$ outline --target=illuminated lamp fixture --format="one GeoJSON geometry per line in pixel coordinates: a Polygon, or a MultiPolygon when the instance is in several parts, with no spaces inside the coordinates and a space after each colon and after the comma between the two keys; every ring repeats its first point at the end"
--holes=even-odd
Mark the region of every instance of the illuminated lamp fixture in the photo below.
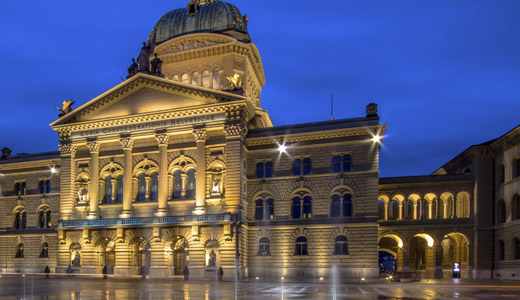
{"type": "Polygon", "coordinates": [[[286,148],[285,143],[281,144],[280,144],[278,148],[278,151],[281,153],[285,153],[287,149],[287,146],[286,148]]]}
{"type": "Polygon", "coordinates": [[[379,143],[381,141],[382,137],[378,135],[374,135],[372,138],[372,141],[375,143],[379,143]]]}
{"type": "Polygon", "coordinates": [[[56,169],[54,164],[51,168],[50,166],[50,170],[51,174],[55,174],[57,170],[56,169]]]}

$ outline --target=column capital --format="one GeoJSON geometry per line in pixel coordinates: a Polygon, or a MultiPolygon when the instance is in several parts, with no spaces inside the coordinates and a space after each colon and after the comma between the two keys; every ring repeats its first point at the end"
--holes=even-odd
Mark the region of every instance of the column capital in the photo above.
{"type": "Polygon", "coordinates": [[[132,149],[133,145],[134,139],[130,137],[121,137],[120,140],[121,145],[122,143],[123,149],[132,149]]]}
{"type": "Polygon", "coordinates": [[[100,143],[96,141],[89,141],[88,143],[87,141],[87,146],[90,152],[93,153],[99,152],[101,144],[102,143],[100,143]]]}
{"type": "Polygon", "coordinates": [[[70,143],[66,143],[64,144],[58,145],[59,150],[61,155],[69,155],[74,156],[76,151],[76,146],[70,143]]]}
{"type": "Polygon", "coordinates": [[[155,135],[155,139],[156,139],[159,145],[167,145],[169,140],[169,135],[166,133],[159,133],[155,135]]]}
{"type": "Polygon", "coordinates": [[[197,142],[198,141],[205,141],[208,139],[207,130],[204,128],[194,128],[193,130],[193,134],[197,142]]]}

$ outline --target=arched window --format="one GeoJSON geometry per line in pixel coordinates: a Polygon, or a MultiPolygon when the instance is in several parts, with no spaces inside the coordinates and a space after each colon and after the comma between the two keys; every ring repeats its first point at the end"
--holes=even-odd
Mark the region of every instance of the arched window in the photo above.
{"type": "Polygon", "coordinates": [[[191,84],[199,86],[201,85],[200,78],[200,76],[198,72],[194,72],[192,75],[192,79],[191,84]]]}
{"type": "Polygon", "coordinates": [[[513,172],[512,177],[515,178],[520,176],[520,159],[516,158],[513,161],[513,172]]]}
{"type": "Polygon", "coordinates": [[[331,205],[330,216],[333,217],[351,217],[353,212],[352,207],[352,195],[349,193],[347,193],[340,196],[340,194],[334,194],[332,197],[331,201],[331,205]]]}
{"type": "Polygon", "coordinates": [[[23,243],[19,243],[21,244],[18,244],[17,251],[15,255],[15,258],[24,258],[24,247],[23,243]]]}
{"type": "Polygon", "coordinates": [[[112,178],[110,175],[105,178],[105,200],[104,202],[108,204],[113,202],[112,196],[113,188],[112,182],[112,178]]]}
{"type": "Polygon", "coordinates": [[[195,196],[196,182],[196,178],[195,180],[196,173],[195,169],[190,169],[187,173],[187,182],[186,197],[190,199],[194,198],[195,196]]]}
{"type": "Polygon", "coordinates": [[[43,229],[44,228],[51,228],[51,212],[49,208],[47,208],[49,207],[41,209],[38,213],[38,227],[43,229]]]}
{"type": "Polygon", "coordinates": [[[456,212],[457,218],[468,218],[470,213],[469,208],[470,208],[469,195],[469,194],[465,192],[461,192],[457,194],[456,199],[456,212]]]}
{"type": "Polygon", "coordinates": [[[157,201],[158,199],[158,173],[156,172],[152,174],[151,181],[151,200],[153,201],[157,201]]]}
{"type": "Polygon", "coordinates": [[[330,216],[333,217],[340,217],[341,213],[341,200],[340,195],[335,194],[335,195],[332,196],[331,207],[330,216]]]}
{"type": "Polygon", "coordinates": [[[220,71],[217,69],[213,71],[213,86],[212,84],[213,89],[219,89],[221,88],[220,83],[220,71]]]}
{"type": "Polygon", "coordinates": [[[257,201],[256,199],[255,214],[255,220],[263,220],[264,215],[263,217],[264,210],[263,201],[262,199],[258,199],[257,201]]]}
{"type": "Polygon", "coordinates": [[[414,210],[415,212],[414,201],[412,199],[408,199],[407,202],[407,219],[414,219],[414,210]]]}
{"type": "Polygon", "coordinates": [[[270,198],[266,200],[265,205],[265,216],[267,220],[273,220],[274,218],[274,200],[270,198]]]}
{"type": "Polygon", "coordinates": [[[497,223],[500,224],[505,223],[506,221],[506,209],[504,200],[500,200],[498,204],[497,215],[497,223]]]}
{"type": "Polygon", "coordinates": [[[505,181],[505,168],[503,164],[501,164],[498,169],[497,176],[499,177],[497,178],[498,184],[503,184],[505,181]]]}
{"type": "Polygon", "coordinates": [[[399,219],[399,202],[395,199],[391,201],[392,207],[392,219],[397,220],[399,219]]]}
{"type": "Polygon", "coordinates": [[[312,198],[309,196],[305,196],[303,202],[303,217],[304,219],[313,217],[312,216],[312,198]]]}
{"type": "Polygon", "coordinates": [[[259,240],[259,245],[258,249],[257,256],[269,256],[270,254],[270,240],[266,237],[264,237],[259,240]]]}
{"type": "Polygon", "coordinates": [[[512,204],[512,208],[513,220],[517,220],[520,219],[520,197],[517,193],[513,198],[512,204]]]}
{"type": "Polygon", "coordinates": [[[301,217],[301,198],[297,196],[295,197],[294,197],[292,201],[293,201],[292,208],[292,213],[293,219],[300,219],[301,217]]]}
{"type": "Polygon", "coordinates": [[[333,156],[332,162],[333,168],[333,172],[337,173],[344,172],[349,172],[351,171],[352,163],[352,159],[351,155],[347,154],[345,155],[337,155],[333,156]]]}
{"type": "Polygon", "coordinates": [[[141,173],[138,177],[138,201],[146,201],[146,177],[145,173],[141,173]]]}
{"type": "Polygon", "coordinates": [[[42,244],[42,246],[39,258],[48,258],[48,242],[47,244],[46,242],[42,244]]]}
{"type": "Polygon", "coordinates": [[[265,177],[270,178],[268,177],[273,177],[273,162],[266,162],[265,167],[265,177]]]}
{"type": "Polygon", "coordinates": [[[335,255],[347,255],[349,254],[348,249],[348,242],[346,237],[342,235],[340,235],[335,239],[334,254],[335,255]]]}
{"type": "Polygon", "coordinates": [[[501,240],[499,240],[498,243],[498,260],[502,261],[505,260],[505,246],[503,241],[501,240]]]}
{"type": "Polygon", "coordinates": [[[383,200],[379,200],[378,203],[378,214],[379,220],[384,220],[385,218],[385,204],[383,200]]]}
{"type": "Polygon", "coordinates": [[[173,183],[173,191],[172,198],[175,199],[181,199],[182,195],[182,172],[179,170],[178,170],[174,172],[173,177],[174,182],[173,183]]]}
{"type": "Polygon", "coordinates": [[[301,236],[296,239],[296,244],[295,251],[294,255],[308,255],[308,247],[307,240],[305,237],[301,236]]]}
{"type": "Polygon", "coordinates": [[[26,229],[26,219],[27,219],[26,215],[26,211],[23,209],[18,209],[14,214],[14,219],[13,228],[18,230],[21,229],[26,229]]]}
{"type": "Polygon", "coordinates": [[[183,74],[181,77],[182,84],[183,83],[188,83],[188,84],[190,83],[189,76],[188,74],[183,74]]]}
{"type": "Polygon", "coordinates": [[[520,260],[520,239],[515,237],[513,240],[512,244],[513,250],[512,248],[513,258],[515,260],[520,260]]]}
{"type": "Polygon", "coordinates": [[[208,70],[204,70],[202,74],[202,86],[207,88],[211,88],[212,79],[209,71],[208,70]]]}
{"type": "Polygon", "coordinates": [[[122,203],[123,201],[123,188],[124,176],[122,175],[120,175],[117,180],[117,201],[118,203],[122,203]]]}

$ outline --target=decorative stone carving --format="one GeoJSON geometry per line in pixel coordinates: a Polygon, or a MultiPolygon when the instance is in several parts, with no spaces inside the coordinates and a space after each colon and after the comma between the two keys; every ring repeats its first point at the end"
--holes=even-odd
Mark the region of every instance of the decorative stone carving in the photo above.
{"type": "Polygon", "coordinates": [[[130,137],[124,137],[120,139],[120,143],[122,144],[124,150],[125,149],[132,149],[133,145],[134,139],[130,137]]]}
{"type": "Polygon", "coordinates": [[[193,129],[193,134],[196,140],[199,141],[203,141],[207,140],[208,136],[207,134],[207,130],[204,128],[193,129]]]}
{"type": "Polygon", "coordinates": [[[225,79],[228,81],[229,85],[228,89],[231,90],[241,90],[243,86],[243,81],[238,74],[235,73],[233,76],[225,76],[225,79]]]}
{"type": "Polygon", "coordinates": [[[242,119],[243,112],[243,108],[240,106],[230,106],[232,107],[227,107],[225,112],[226,120],[229,121],[234,121],[242,119]]]}
{"type": "Polygon", "coordinates": [[[166,133],[159,133],[161,134],[156,134],[155,137],[159,145],[163,145],[168,144],[169,139],[169,135],[166,133]]]}
{"type": "Polygon", "coordinates": [[[58,145],[59,150],[61,155],[75,155],[76,150],[76,146],[72,144],[68,143],[66,144],[64,144],[58,145]]]}
{"type": "Polygon", "coordinates": [[[243,124],[239,123],[235,124],[229,124],[224,126],[224,130],[226,137],[232,137],[239,136],[244,137],[247,133],[247,129],[243,124]]]}
{"type": "Polygon", "coordinates": [[[132,58],[132,63],[128,68],[128,74],[127,79],[135,75],[138,71],[139,65],[136,63],[135,58],[132,58]]]}
{"type": "Polygon", "coordinates": [[[173,53],[190,50],[212,46],[227,43],[222,41],[200,40],[189,40],[187,41],[183,41],[176,44],[170,47],[162,53],[165,54],[173,53]]]}
{"type": "Polygon", "coordinates": [[[71,130],[67,128],[63,128],[57,130],[59,137],[60,142],[63,144],[67,143],[71,141],[71,130]]]}
{"type": "Polygon", "coordinates": [[[150,45],[147,45],[146,42],[143,42],[143,46],[139,55],[137,59],[137,62],[139,67],[139,71],[149,72],[150,68],[150,55],[152,50],[150,45]]]}
{"type": "Polygon", "coordinates": [[[90,141],[92,142],[88,142],[87,145],[88,148],[91,153],[94,152],[99,152],[101,144],[99,142],[95,141],[90,141]]]}
{"type": "Polygon", "coordinates": [[[61,113],[57,116],[61,117],[71,112],[72,110],[72,105],[76,102],[71,99],[67,101],[65,99],[62,103],[62,107],[56,107],[60,112],[61,113]]]}

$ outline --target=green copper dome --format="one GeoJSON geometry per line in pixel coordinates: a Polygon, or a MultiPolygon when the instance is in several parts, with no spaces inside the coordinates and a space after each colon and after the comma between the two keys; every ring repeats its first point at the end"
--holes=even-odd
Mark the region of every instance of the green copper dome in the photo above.
{"type": "Polygon", "coordinates": [[[180,8],[170,11],[161,18],[154,27],[150,35],[150,42],[155,45],[159,44],[173,38],[186,34],[207,32],[210,33],[219,33],[229,35],[243,41],[250,41],[247,31],[247,16],[244,17],[236,6],[232,4],[218,0],[209,1],[199,0],[193,0],[184,8],[180,8]]]}

